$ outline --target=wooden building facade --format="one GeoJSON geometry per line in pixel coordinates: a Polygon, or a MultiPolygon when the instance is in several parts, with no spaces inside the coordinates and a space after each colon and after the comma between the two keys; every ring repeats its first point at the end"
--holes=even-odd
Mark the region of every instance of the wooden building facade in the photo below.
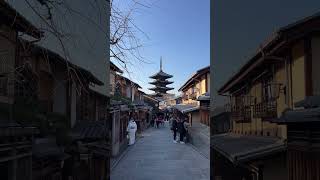
{"type": "MultiPolygon", "coordinates": [[[[317,14],[282,28],[278,30],[236,74],[220,88],[219,93],[230,97],[230,103],[225,107],[231,112],[232,126],[231,133],[225,136],[213,135],[213,149],[219,154],[230,159],[234,154],[228,151],[228,148],[220,146],[220,140],[224,139],[226,143],[230,140],[230,145],[237,143],[231,141],[236,139],[239,143],[243,139],[247,139],[247,149],[251,143],[253,148],[245,150],[260,154],[254,158],[246,154],[242,155],[248,157],[245,164],[238,168],[242,168],[249,165],[246,169],[255,174],[253,178],[262,179],[304,179],[303,175],[310,176],[305,172],[313,170],[307,168],[308,164],[303,164],[311,158],[312,153],[307,153],[297,152],[291,149],[294,145],[289,142],[299,136],[291,134],[301,131],[295,128],[302,128],[301,133],[306,132],[318,134],[319,130],[313,129],[312,131],[306,130],[309,126],[305,123],[304,126],[295,126],[294,124],[278,123],[275,120],[279,119],[288,109],[295,109],[294,104],[312,95],[318,95],[319,73],[316,69],[319,69],[319,53],[320,47],[319,34],[320,16],[317,14]],[[263,152],[266,147],[273,147],[273,151],[263,152]],[[267,162],[266,157],[270,159],[274,158],[274,162],[267,162]],[[288,149],[283,146],[288,139],[288,149]],[[255,146],[260,140],[261,146],[255,146]],[[253,170],[251,166],[257,169],[257,171],[253,170]],[[277,170],[272,170],[277,166],[277,170]]],[[[219,162],[217,158],[217,163],[214,175],[223,179],[228,179],[226,173],[221,172],[218,168],[219,162]]],[[[237,154],[241,154],[241,143],[239,148],[237,154]]],[[[240,160],[235,160],[233,156],[232,162],[236,163],[240,160]]],[[[234,179],[241,179],[241,177],[231,177],[234,179]]],[[[306,143],[303,148],[308,148],[306,143]]],[[[306,117],[301,117],[302,121],[306,117]]]]}
{"type": "Polygon", "coordinates": [[[210,92],[210,68],[209,66],[199,70],[190,78],[189,78],[179,90],[180,91],[183,93],[182,98],[182,104],[187,104],[197,106],[200,104],[197,100],[199,96],[203,95],[208,92],[210,92]]]}
{"type": "MultiPolygon", "coordinates": [[[[69,175],[65,173],[67,168],[72,169],[78,161],[74,160],[74,152],[80,151],[82,147],[76,146],[76,150],[70,150],[70,143],[79,143],[67,135],[80,121],[93,122],[100,122],[99,128],[100,136],[96,139],[86,140],[86,146],[90,155],[90,175],[87,179],[105,179],[109,176],[108,168],[110,145],[108,145],[110,136],[108,133],[110,129],[107,122],[108,116],[107,111],[109,98],[90,90],[91,84],[100,85],[104,84],[88,71],[76,65],[69,62],[53,51],[36,45],[44,34],[31,24],[5,1],[0,1],[0,102],[1,106],[0,125],[0,149],[2,156],[0,156],[1,179],[17,180],[22,179],[60,179],[66,179],[69,175]],[[32,41],[28,41],[18,37],[19,32],[29,35],[32,41]]],[[[86,127],[92,126],[90,122],[86,127]]]]}
{"type": "Polygon", "coordinates": [[[0,1],[0,155],[0,165],[1,179],[8,180],[23,180],[21,179],[32,180],[32,152],[33,136],[36,130],[31,124],[22,126],[13,116],[13,108],[15,101],[15,72],[16,62],[18,58],[18,33],[24,33],[32,39],[41,39],[42,33],[8,4],[4,1],[0,1]]]}
{"type": "Polygon", "coordinates": [[[188,79],[185,83],[178,91],[182,91],[182,102],[181,104],[185,105],[189,105],[194,106],[188,110],[185,110],[184,113],[185,113],[189,116],[189,120],[191,124],[196,123],[201,123],[208,126],[210,125],[209,116],[210,108],[209,110],[210,102],[210,66],[208,66],[197,71],[192,77],[188,79]]]}

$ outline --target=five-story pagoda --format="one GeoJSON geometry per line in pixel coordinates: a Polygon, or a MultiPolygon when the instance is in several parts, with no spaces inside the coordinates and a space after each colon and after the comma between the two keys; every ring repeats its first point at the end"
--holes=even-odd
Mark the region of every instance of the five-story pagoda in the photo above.
{"type": "Polygon", "coordinates": [[[172,90],[175,88],[167,87],[167,85],[174,83],[171,81],[166,80],[173,77],[173,76],[168,74],[164,72],[163,73],[162,66],[162,57],[160,60],[160,71],[154,75],[153,75],[149,77],[155,80],[149,83],[156,86],[152,88],[149,88],[149,90],[151,90],[155,92],[154,96],[157,97],[163,97],[164,94],[167,94],[167,91],[172,90]]]}

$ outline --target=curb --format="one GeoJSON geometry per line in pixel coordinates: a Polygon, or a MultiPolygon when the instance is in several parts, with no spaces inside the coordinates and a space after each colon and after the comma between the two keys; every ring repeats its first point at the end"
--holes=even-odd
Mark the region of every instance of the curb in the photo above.
{"type": "MultiPolygon", "coordinates": [[[[193,148],[192,149],[199,153],[200,155],[209,160],[210,160],[210,156],[208,157],[206,157],[208,156],[199,150],[198,149],[198,148],[193,145],[194,144],[188,143],[189,146],[193,148]]],[[[210,147],[208,147],[209,149],[210,151],[210,147]]]]}
{"type": "Polygon", "coordinates": [[[136,143],[143,137],[141,136],[137,136],[135,144],[133,146],[129,146],[120,154],[118,159],[111,165],[110,172],[116,167],[119,163],[128,153],[135,145],[136,147],[136,143]]]}

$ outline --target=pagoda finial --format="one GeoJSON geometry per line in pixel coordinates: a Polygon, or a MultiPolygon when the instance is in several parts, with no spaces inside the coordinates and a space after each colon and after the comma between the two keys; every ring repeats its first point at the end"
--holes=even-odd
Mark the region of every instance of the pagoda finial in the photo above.
{"type": "Polygon", "coordinates": [[[160,58],[160,69],[162,72],[162,55],[160,58]]]}

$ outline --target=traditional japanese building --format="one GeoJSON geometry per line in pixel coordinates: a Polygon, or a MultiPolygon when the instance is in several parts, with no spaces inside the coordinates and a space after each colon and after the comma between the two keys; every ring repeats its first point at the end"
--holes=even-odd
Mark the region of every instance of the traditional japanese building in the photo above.
{"type": "MultiPolygon", "coordinates": [[[[241,180],[246,179],[257,180],[275,180],[279,179],[300,180],[319,179],[319,166],[320,162],[319,151],[319,107],[318,98],[320,90],[319,66],[320,50],[320,14],[318,13],[281,28],[258,49],[254,56],[218,90],[219,94],[231,97],[226,107],[230,114],[230,130],[224,134],[216,134],[218,130],[213,131],[211,138],[211,160],[213,164],[211,172],[215,179],[228,180],[241,180]]],[[[213,118],[213,127],[217,128],[216,123],[217,119],[213,118]]]]}
{"type": "Polygon", "coordinates": [[[157,97],[163,97],[164,94],[167,94],[167,91],[173,90],[174,88],[167,87],[167,85],[174,83],[173,82],[166,79],[172,78],[173,76],[168,74],[164,72],[163,73],[162,66],[162,58],[160,61],[160,71],[157,73],[149,77],[155,80],[149,83],[156,86],[152,88],[149,88],[149,90],[151,90],[155,92],[154,96],[157,97]]]}
{"type": "Polygon", "coordinates": [[[210,66],[208,66],[198,70],[180,87],[179,91],[183,92],[182,93],[182,104],[185,105],[189,105],[193,106],[193,107],[184,111],[184,113],[188,115],[190,123],[195,122],[199,122],[208,126],[209,126],[209,109],[208,109],[210,102],[210,66]]]}
{"type": "MultiPolygon", "coordinates": [[[[18,34],[24,34],[29,38],[39,40],[42,36],[42,32],[25,18],[5,1],[0,1],[0,175],[1,179],[13,179],[18,180],[23,179],[28,180],[32,180],[32,144],[34,140],[33,135],[38,131],[31,124],[21,124],[22,120],[15,119],[15,109],[14,105],[15,101],[15,92],[16,68],[16,62],[18,59],[18,34]]],[[[20,71],[22,75],[24,71],[20,71]]]]}

